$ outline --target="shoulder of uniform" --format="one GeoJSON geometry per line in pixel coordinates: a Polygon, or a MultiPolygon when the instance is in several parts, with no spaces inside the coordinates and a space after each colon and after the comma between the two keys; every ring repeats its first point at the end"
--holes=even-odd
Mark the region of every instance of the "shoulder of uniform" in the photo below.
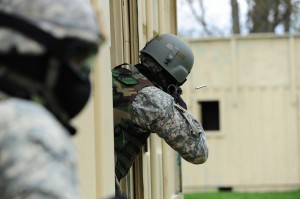
{"type": "Polygon", "coordinates": [[[121,64],[116,66],[112,68],[112,70],[121,69],[122,68],[123,69],[132,70],[132,68],[134,65],[133,64],[123,63],[121,64]]]}
{"type": "Polygon", "coordinates": [[[114,78],[127,85],[135,85],[139,82],[137,80],[133,75],[133,73],[131,68],[123,67],[125,65],[120,65],[112,69],[112,75],[114,78]]]}

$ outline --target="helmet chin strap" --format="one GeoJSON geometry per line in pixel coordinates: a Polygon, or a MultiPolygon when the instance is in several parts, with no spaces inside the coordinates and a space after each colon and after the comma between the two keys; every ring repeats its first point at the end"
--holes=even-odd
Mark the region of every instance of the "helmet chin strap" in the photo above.
{"type": "Polygon", "coordinates": [[[142,54],[140,55],[141,63],[142,64],[138,64],[138,67],[137,67],[141,73],[147,77],[155,86],[166,92],[169,85],[173,83],[169,82],[168,83],[167,75],[163,68],[151,58],[142,54]]]}
{"type": "Polygon", "coordinates": [[[154,68],[144,63],[137,65],[136,66],[139,71],[140,72],[151,81],[154,85],[162,90],[166,91],[168,84],[163,74],[162,75],[162,70],[151,70],[151,68],[154,68]]]}

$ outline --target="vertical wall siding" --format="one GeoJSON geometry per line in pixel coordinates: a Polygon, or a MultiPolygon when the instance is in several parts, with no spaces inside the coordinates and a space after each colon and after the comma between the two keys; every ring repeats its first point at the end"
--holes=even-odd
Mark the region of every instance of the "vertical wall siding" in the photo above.
{"type": "Polygon", "coordinates": [[[267,35],[242,38],[234,38],[214,40],[199,40],[190,42],[196,58],[193,70],[184,89],[184,95],[190,106],[190,111],[200,119],[198,100],[218,100],[220,104],[220,119],[221,127],[220,131],[214,132],[207,131],[210,153],[208,161],[202,165],[192,165],[183,160],[183,184],[185,191],[208,188],[231,187],[237,190],[269,190],[300,188],[299,141],[300,130],[299,125],[299,90],[300,58],[299,37],[279,37],[267,35]],[[197,85],[205,83],[209,86],[201,90],[194,90],[197,85]],[[291,56],[293,52],[295,56],[291,56]]]}
{"type": "MultiPolygon", "coordinates": [[[[93,94],[88,104],[83,112],[74,120],[74,124],[78,127],[79,132],[74,141],[78,150],[79,172],[82,195],[86,198],[108,198],[113,195],[115,191],[114,174],[113,135],[108,133],[113,131],[112,102],[112,87],[107,83],[111,82],[110,68],[125,62],[129,62],[134,64],[138,62],[138,51],[142,49],[147,41],[156,34],[166,32],[176,34],[177,27],[176,14],[176,0],[131,0],[115,1],[93,0],[95,7],[99,8],[102,15],[103,26],[100,27],[106,34],[106,42],[101,48],[92,76],[93,84],[93,94]],[[150,1],[152,9],[149,9],[150,1]]],[[[146,153],[145,149],[132,168],[129,175],[131,177],[120,182],[127,190],[127,194],[131,199],[148,198],[169,198],[174,197],[177,193],[178,182],[173,178],[177,173],[176,166],[173,161],[169,161],[174,152],[170,149],[171,156],[166,156],[161,148],[161,139],[157,137],[157,146],[151,148],[158,149],[156,154],[152,153],[158,158],[157,166],[152,167],[149,151],[149,144],[146,153]],[[155,177],[158,191],[154,192],[151,188],[151,182],[155,177]],[[169,172],[164,172],[163,166],[163,162],[168,162],[172,165],[167,168],[169,172]],[[152,170],[157,170],[159,174],[153,176],[152,170]]]]}
{"type": "MultiPolygon", "coordinates": [[[[144,195],[144,198],[171,198],[176,194],[175,189],[177,185],[174,179],[175,174],[173,173],[175,169],[174,159],[175,155],[174,151],[168,146],[164,145],[162,140],[156,134],[152,134],[148,143],[148,151],[142,155],[144,162],[143,167],[144,171],[150,171],[143,176],[144,180],[144,189],[147,190],[144,195]]],[[[141,8],[140,10],[139,19],[142,23],[142,27],[139,27],[140,39],[139,46],[141,50],[148,41],[154,36],[166,32],[176,34],[176,14],[176,0],[151,0],[147,1],[143,0],[138,3],[141,8]]]]}
{"type": "Polygon", "coordinates": [[[111,55],[110,52],[110,43],[111,39],[110,35],[110,10],[109,1],[101,0],[91,0],[96,11],[102,13],[99,16],[99,21],[102,24],[101,31],[107,39],[101,47],[100,53],[98,53],[97,60],[93,68],[93,72],[90,76],[93,84],[93,90],[89,101],[85,108],[72,122],[78,131],[73,139],[76,147],[78,160],[78,169],[79,181],[82,197],[94,199],[103,198],[108,198],[114,194],[114,181],[113,134],[107,134],[107,132],[113,132],[112,115],[112,87],[106,82],[111,82],[110,69],[111,64],[110,59],[111,55]]]}

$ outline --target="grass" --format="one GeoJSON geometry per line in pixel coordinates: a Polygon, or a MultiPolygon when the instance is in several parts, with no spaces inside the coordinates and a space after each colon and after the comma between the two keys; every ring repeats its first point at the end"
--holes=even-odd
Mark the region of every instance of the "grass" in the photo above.
{"type": "Polygon", "coordinates": [[[237,192],[213,192],[193,193],[184,194],[184,199],[300,199],[300,190],[295,190],[297,191],[279,192],[267,192],[251,193],[245,192],[247,193],[237,192]]]}

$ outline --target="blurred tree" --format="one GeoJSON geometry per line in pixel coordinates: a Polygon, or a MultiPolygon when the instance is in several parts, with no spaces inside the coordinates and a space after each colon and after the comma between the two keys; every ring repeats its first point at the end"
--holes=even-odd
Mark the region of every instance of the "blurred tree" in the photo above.
{"type": "Polygon", "coordinates": [[[199,10],[193,6],[193,0],[187,0],[189,6],[191,10],[191,11],[199,25],[203,27],[204,31],[205,32],[209,35],[212,35],[212,33],[207,26],[207,24],[205,18],[205,10],[203,4],[203,0],[199,0],[198,3],[199,1],[199,8],[198,8],[199,10]]]}
{"type": "Polygon", "coordinates": [[[239,20],[240,22],[239,17],[239,5],[237,1],[238,0],[231,0],[231,9],[232,25],[232,32],[235,34],[240,34],[240,25],[239,20]]]}
{"type": "MultiPolygon", "coordinates": [[[[236,34],[240,34],[242,25],[245,33],[264,33],[268,32],[283,33],[300,33],[300,0],[244,0],[247,4],[247,10],[245,14],[247,19],[244,24],[241,24],[240,18],[241,12],[239,8],[239,0],[230,0],[231,14],[231,33],[236,34]]],[[[209,18],[206,18],[206,13],[210,7],[205,7],[204,4],[205,0],[186,0],[195,19],[203,31],[202,35],[207,35],[220,36],[224,35],[224,29],[223,31],[215,25],[210,24],[209,18]],[[195,4],[197,1],[198,5],[195,4]]]]}
{"type": "Polygon", "coordinates": [[[279,25],[283,26],[283,32],[290,32],[291,16],[293,9],[292,0],[263,0],[265,1],[257,0],[248,0],[248,21],[250,33],[273,32],[275,32],[275,28],[279,26],[279,25]]]}

